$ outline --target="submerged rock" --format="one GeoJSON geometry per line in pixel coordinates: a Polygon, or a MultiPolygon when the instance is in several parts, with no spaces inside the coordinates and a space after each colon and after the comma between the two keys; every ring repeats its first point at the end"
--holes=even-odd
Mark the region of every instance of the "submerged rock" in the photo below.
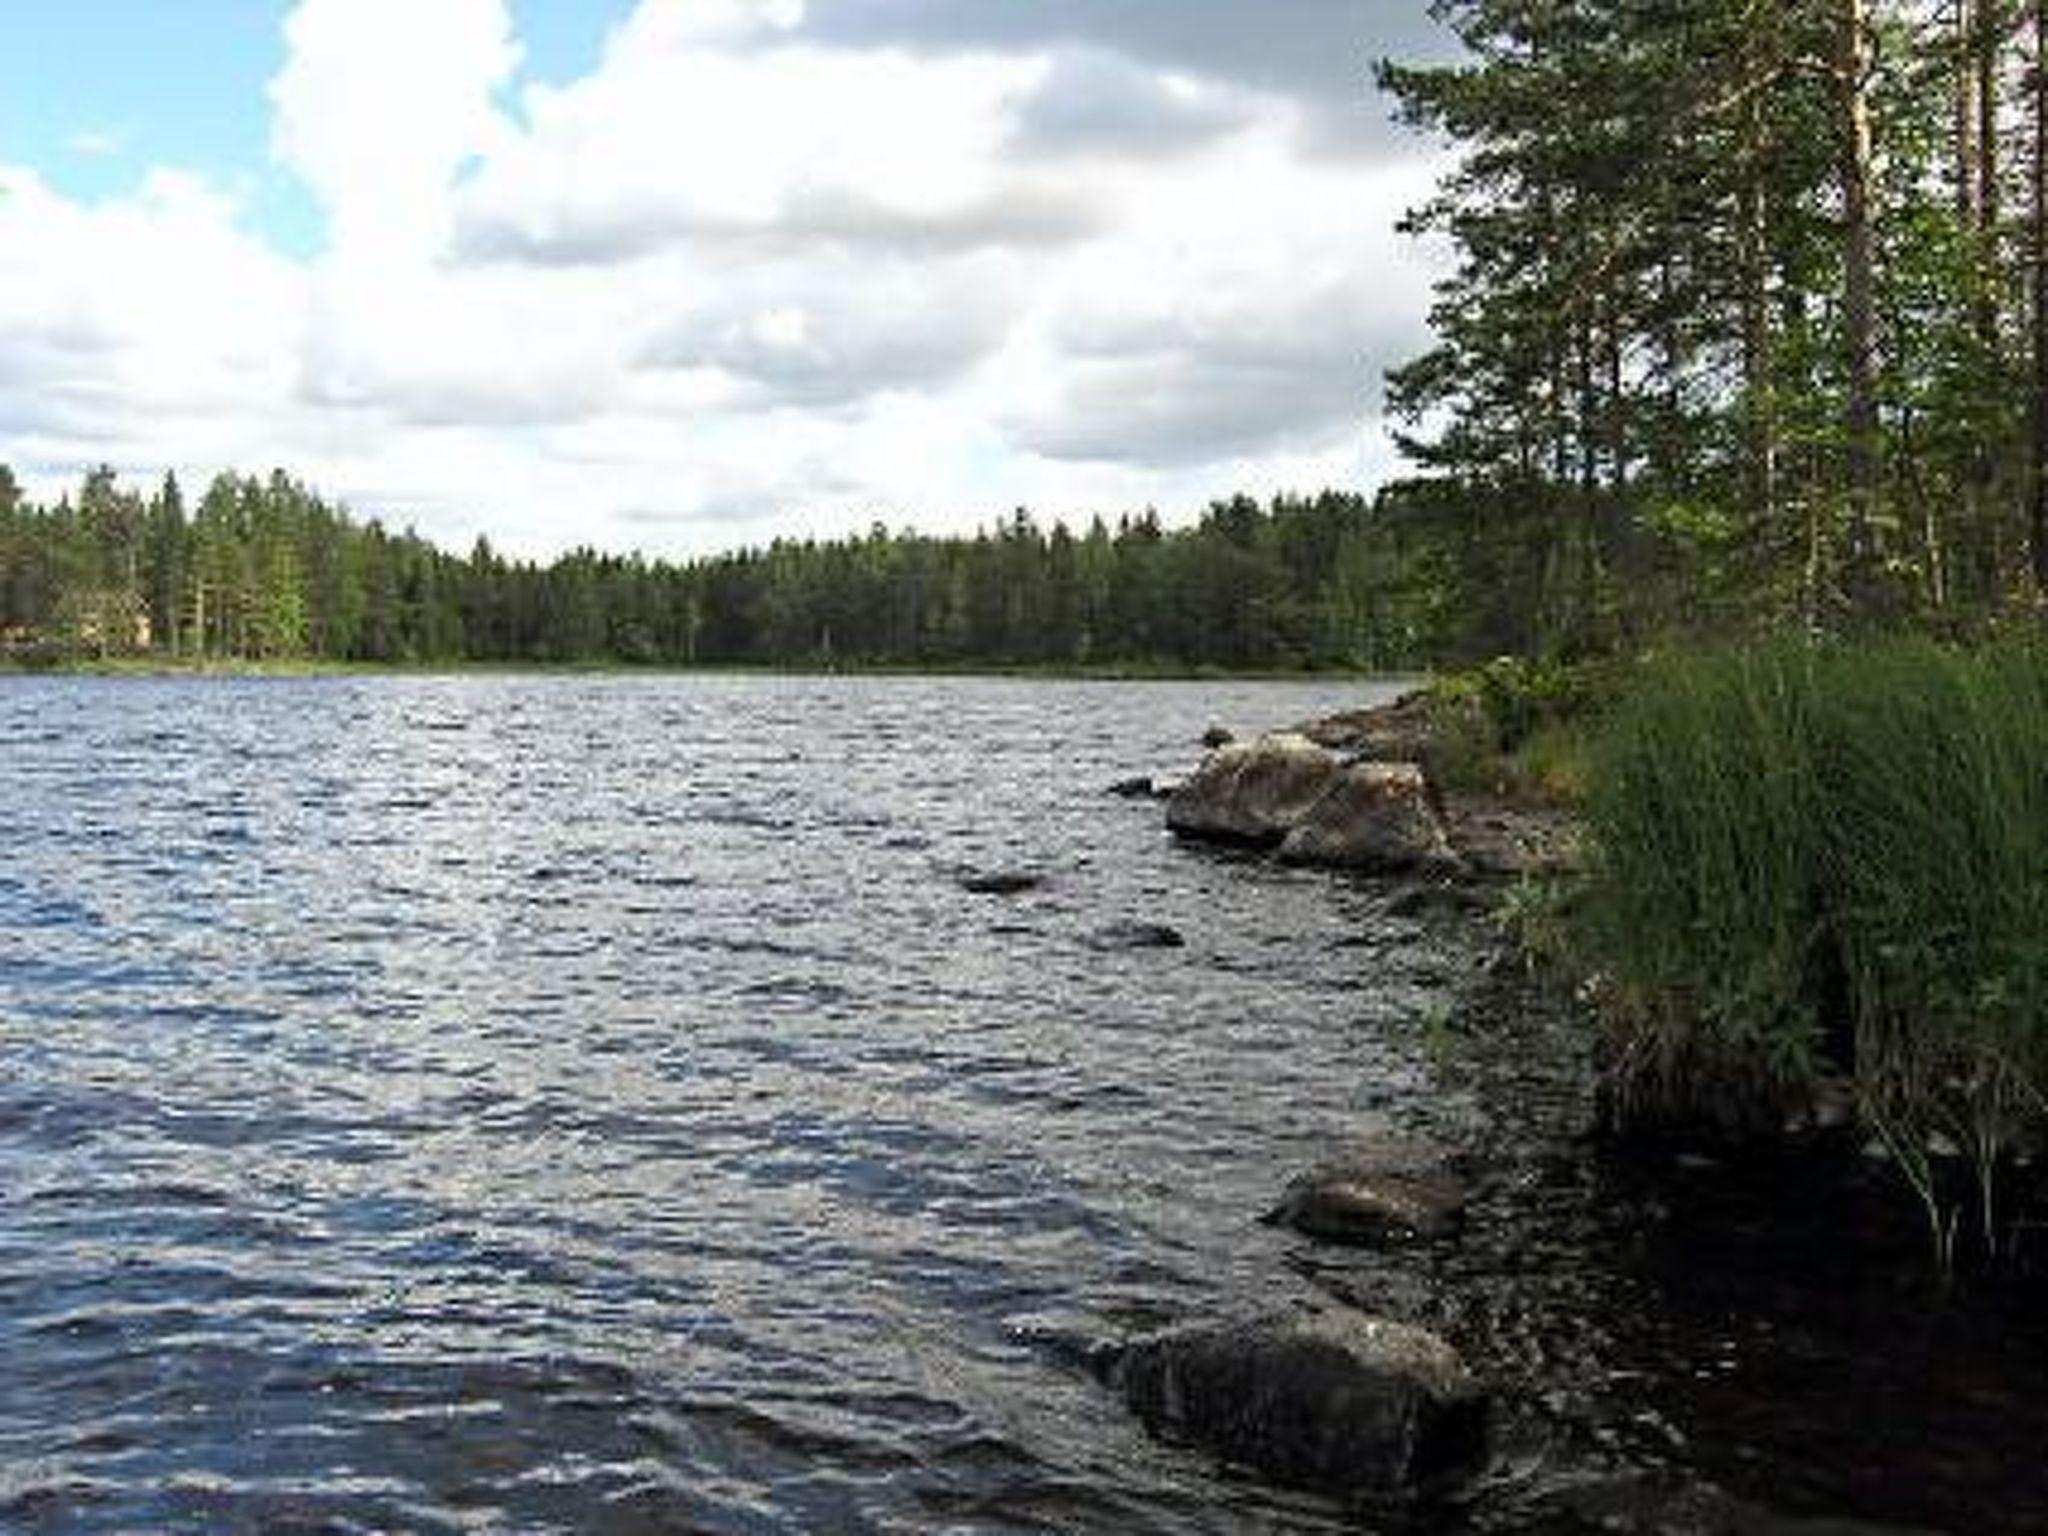
{"type": "Polygon", "coordinates": [[[1098,947],[1114,949],[1176,949],[1185,947],[1187,941],[1180,931],[1167,924],[1138,920],[1121,920],[1105,926],[1094,935],[1094,942],[1098,947]]]}
{"type": "Polygon", "coordinates": [[[1359,1149],[1350,1156],[1300,1175],[1289,1185],[1278,1205],[1260,1219],[1270,1225],[1283,1225],[1322,1241],[1361,1246],[1445,1238],[1460,1229],[1468,1196],[1467,1187],[1447,1159],[1427,1147],[1390,1143],[1359,1149]]]}
{"type": "Polygon", "coordinates": [[[970,894],[1003,896],[1020,894],[1037,889],[1045,883],[1045,877],[1041,872],[1026,870],[965,871],[959,878],[960,887],[970,894]]]}
{"type": "Polygon", "coordinates": [[[1116,1352],[1107,1372],[1109,1382],[1153,1432],[1197,1444],[1280,1482],[1337,1494],[1391,1493],[1436,1485],[1478,1469],[1486,1457],[1487,1402],[1452,1346],[1420,1327],[1351,1313],[1328,1313],[1309,1319],[1198,1328],[1144,1340],[1116,1352]]]}
{"type": "Polygon", "coordinates": [[[1425,776],[1416,765],[1348,761],[1298,733],[1275,733],[1215,750],[1167,802],[1167,825],[1184,836],[1279,847],[1283,857],[1298,862],[1370,871],[1454,868],[1457,864],[1425,776]]]}
{"type": "Polygon", "coordinates": [[[1119,780],[1109,786],[1107,793],[1118,798],[1137,799],[1149,799],[1158,797],[1160,792],[1153,779],[1148,775],[1138,775],[1119,780]]]}
{"type": "Polygon", "coordinates": [[[1235,733],[1229,728],[1218,723],[1212,723],[1201,735],[1200,742],[1203,747],[1213,749],[1222,747],[1236,741],[1235,733]]]}

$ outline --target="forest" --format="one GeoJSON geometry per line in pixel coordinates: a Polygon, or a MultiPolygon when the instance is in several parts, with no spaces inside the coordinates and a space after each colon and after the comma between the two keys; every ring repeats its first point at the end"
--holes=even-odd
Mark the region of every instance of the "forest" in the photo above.
{"type": "Polygon", "coordinates": [[[1392,373],[1389,398],[1421,477],[1404,495],[1435,499],[1514,586],[1498,629],[1520,651],[1613,659],[1614,695],[1561,728],[1580,737],[1584,865],[1526,904],[1525,941],[1562,959],[1598,1018],[1609,1119],[1629,1132],[1769,1139],[1823,1126],[1831,1094],[1914,1194],[1939,1272],[2015,1270],[2039,1214],[2038,1150],[2048,1136],[2048,897],[2047,653],[2039,621],[2048,592],[2048,6],[2002,0],[1448,0],[1435,8],[1467,45],[1457,66],[1381,70],[1406,119],[1454,152],[1453,166],[1409,222],[1455,257],[1433,306],[1434,347],[1392,373]]]}
{"type": "Polygon", "coordinates": [[[1517,583],[1507,641],[1542,652],[1628,650],[1670,630],[1839,632],[1880,624],[1967,635],[2033,604],[2048,576],[2048,283],[2044,283],[2044,187],[2048,187],[2048,10],[2004,0],[1692,0],[1683,5],[1552,0],[1452,0],[1436,10],[1466,44],[1457,66],[1379,70],[1406,121],[1454,150],[1455,166],[1408,224],[1456,254],[1431,315],[1436,345],[1392,373],[1388,403],[1432,492],[1486,531],[1486,558],[1517,583]]]}
{"type": "Polygon", "coordinates": [[[1413,473],[1369,496],[1349,491],[1215,502],[1188,527],[1144,511],[1047,524],[1022,510],[966,539],[890,530],[674,562],[583,548],[546,563],[503,559],[485,540],[461,556],[328,503],[286,474],[218,477],[191,508],[174,478],[145,493],[101,468],[55,505],[33,506],[0,468],[0,648],[19,661],[115,656],[428,662],[1223,668],[1392,668],[1513,654],[1564,659],[1636,653],[1669,641],[1899,627],[1969,638],[2033,612],[2048,581],[2048,181],[2048,9],[2007,0],[1440,0],[1435,13],[1464,43],[1455,64],[1380,64],[1378,82],[1404,122],[1446,150],[1448,170],[1406,226],[1447,253],[1427,351],[1390,371],[1385,404],[1413,473]]]}
{"type": "Polygon", "coordinates": [[[190,510],[175,476],[144,496],[102,467],[53,507],[30,504],[0,467],[0,658],[31,665],[141,657],[181,661],[962,667],[1389,668],[1452,645],[1449,610],[1426,575],[1434,547],[1399,510],[1349,494],[1217,502],[1190,528],[1168,531],[1154,512],[1046,529],[1023,510],[972,538],[933,538],[876,527],[864,538],[791,542],[681,564],[579,549],[545,564],[503,559],[481,538],[466,557],[353,517],[287,476],[219,476],[190,510]]]}

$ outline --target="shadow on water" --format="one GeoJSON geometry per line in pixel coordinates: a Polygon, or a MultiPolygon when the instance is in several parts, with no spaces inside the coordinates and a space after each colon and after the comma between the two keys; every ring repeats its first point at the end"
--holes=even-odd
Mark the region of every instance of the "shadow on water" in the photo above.
{"type": "Polygon", "coordinates": [[[1749,1155],[1609,1144],[1596,1140],[1583,1029],[1570,1005],[1498,960],[1481,963],[1437,1055],[1439,1097],[1416,1118],[1428,1130],[1464,1135],[1486,1167],[1463,1240],[1454,1246],[1359,1259],[1303,1248],[1294,1260],[1319,1287],[1368,1309],[1425,1319],[1458,1342],[1499,1393],[1496,1464],[1460,1512],[1474,1530],[1846,1532],[1850,1522],[1949,1532],[2048,1532],[2048,1310],[2038,1261],[1943,1286],[1935,1275],[1917,1208],[1889,1166],[1844,1140],[1749,1155]]]}

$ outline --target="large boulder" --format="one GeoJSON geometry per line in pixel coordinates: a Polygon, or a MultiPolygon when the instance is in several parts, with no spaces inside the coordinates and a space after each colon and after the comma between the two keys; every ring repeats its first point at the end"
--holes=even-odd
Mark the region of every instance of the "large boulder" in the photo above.
{"type": "Polygon", "coordinates": [[[1280,857],[1291,862],[1374,871],[1452,868],[1458,863],[1422,769],[1414,763],[1357,762],[1346,765],[1281,842],[1280,857]]]}
{"type": "Polygon", "coordinates": [[[1210,753],[1167,802],[1166,821],[1171,830],[1185,835],[1271,846],[1277,846],[1330,787],[1341,768],[1341,759],[1295,733],[1272,733],[1247,742],[1232,742],[1210,753]]]}
{"type": "Polygon", "coordinates": [[[1362,1144],[1345,1157],[1302,1174],[1289,1185],[1278,1204],[1261,1219],[1268,1224],[1285,1226],[1321,1241],[1355,1245],[1375,1245],[1441,1239],[1460,1229],[1468,1196],[1467,1186],[1446,1155],[1424,1144],[1390,1141],[1362,1144]]]}
{"type": "Polygon", "coordinates": [[[1488,1405],[1458,1355],[1445,1341],[1419,1327],[1350,1313],[1327,1313],[1310,1318],[1190,1329],[1135,1343],[1115,1353],[1107,1379],[1153,1432],[1198,1445],[1285,1484],[1337,1494],[1386,1494],[1436,1486],[1478,1469],[1486,1454],[1488,1405]]]}
{"type": "Polygon", "coordinates": [[[1299,862],[1373,871],[1450,868],[1457,864],[1425,776],[1416,765],[1351,761],[1297,733],[1282,732],[1228,745],[1210,754],[1167,803],[1167,824],[1172,831],[1187,836],[1281,848],[1282,856],[1299,862]]]}

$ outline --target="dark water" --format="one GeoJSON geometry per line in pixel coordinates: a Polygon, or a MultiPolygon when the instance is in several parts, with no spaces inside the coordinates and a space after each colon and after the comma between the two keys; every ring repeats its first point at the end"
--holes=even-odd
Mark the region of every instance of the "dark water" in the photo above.
{"type": "Polygon", "coordinates": [[[1841,1261],[1841,1231],[1752,1222],[1721,1171],[1650,1180],[1584,1153],[1585,1083],[1564,1024],[1542,1012],[1469,1038],[1455,1024],[1486,954],[1474,935],[1385,915],[1382,889],[1174,847],[1153,808],[1100,793],[1121,775],[1184,768],[1207,720],[1268,726],[1361,698],[1358,686],[1106,685],[913,680],[503,679],[0,682],[0,1529],[30,1531],[1216,1531],[1529,1527],[1548,1494],[1611,1468],[1669,1467],[1796,1510],[1909,1518],[1961,1531],[2047,1529],[2048,1375],[2037,1307],[1931,1306],[1909,1244],[1879,1276],[1841,1261]],[[1461,1507],[1423,1512],[1353,1510],[1282,1492],[1146,1437],[1083,1369],[1089,1345],[1183,1320],[1334,1295],[1441,1326],[1503,1394],[1500,1464],[1461,1507]],[[1478,1151],[1490,1171],[1468,1240],[1441,1250],[1337,1256],[1253,1223],[1288,1175],[1355,1135],[1418,1130],[1478,1151]],[[1132,952],[1102,938],[1127,918],[1174,924],[1186,949],[1132,952]],[[1009,899],[965,894],[961,871],[1039,870],[1044,887],[1009,899]]]}

